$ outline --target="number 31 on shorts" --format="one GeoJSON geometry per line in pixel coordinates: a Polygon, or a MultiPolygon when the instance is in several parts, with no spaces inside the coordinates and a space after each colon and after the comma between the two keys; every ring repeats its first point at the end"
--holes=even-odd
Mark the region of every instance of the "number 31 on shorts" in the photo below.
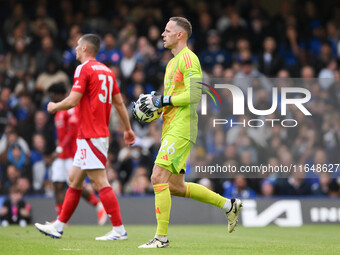
{"type": "Polygon", "coordinates": [[[175,144],[175,142],[171,143],[168,147],[168,142],[169,144],[168,140],[164,139],[164,140],[161,145],[160,150],[162,152],[166,152],[170,155],[174,154],[175,152],[175,148],[173,147],[175,144]]]}
{"type": "Polygon", "coordinates": [[[81,150],[81,155],[80,159],[82,160],[86,159],[86,149],[81,149],[80,152],[81,150]]]}

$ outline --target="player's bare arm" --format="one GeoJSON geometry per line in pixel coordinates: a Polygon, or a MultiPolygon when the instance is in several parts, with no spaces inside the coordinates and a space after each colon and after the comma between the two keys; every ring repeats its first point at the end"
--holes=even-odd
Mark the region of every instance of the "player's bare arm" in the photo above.
{"type": "Polygon", "coordinates": [[[112,101],[114,106],[116,109],[119,115],[124,127],[124,140],[126,144],[133,144],[135,141],[135,135],[131,128],[131,127],[128,114],[122,98],[120,93],[118,94],[113,95],[112,101]]]}
{"type": "Polygon", "coordinates": [[[51,114],[53,114],[61,110],[67,110],[72,108],[76,106],[80,101],[83,95],[84,94],[75,91],[71,91],[71,93],[65,99],[60,102],[56,103],[50,102],[47,107],[48,112],[51,114]]]}

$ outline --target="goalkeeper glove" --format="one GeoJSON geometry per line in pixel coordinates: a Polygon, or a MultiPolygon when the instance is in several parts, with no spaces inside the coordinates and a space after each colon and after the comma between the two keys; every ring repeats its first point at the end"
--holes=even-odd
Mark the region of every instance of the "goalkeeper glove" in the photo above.
{"type": "MultiPolygon", "coordinates": [[[[147,108],[145,103],[146,96],[144,94],[140,94],[140,95],[137,101],[140,100],[141,100],[141,104],[140,109],[143,113],[148,114],[152,113],[152,111],[148,108],[147,108]],[[145,98],[143,98],[144,96],[145,98]]],[[[139,116],[137,113],[137,111],[136,106],[137,108],[136,102],[132,102],[132,112],[134,117],[141,123],[143,123],[142,118],[142,116],[139,116]]]]}
{"type": "Polygon", "coordinates": [[[146,107],[150,109],[151,111],[155,111],[158,109],[163,107],[167,105],[171,105],[171,97],[170,95],[166,96],[161,95],[161,94],[154,91],[151,92],[152,97],[151,98],[147,98],[145,102],[146,107]]]}

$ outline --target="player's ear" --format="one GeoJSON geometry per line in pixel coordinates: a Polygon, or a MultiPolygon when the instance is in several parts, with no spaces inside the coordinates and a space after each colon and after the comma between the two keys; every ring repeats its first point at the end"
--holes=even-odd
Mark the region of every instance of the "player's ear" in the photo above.
{"type": "Polygon", "coordinates": [[[177,35],[178,39],[181,39],[183,36],[183,32],[181,31],[179,31],[177,35]]]}

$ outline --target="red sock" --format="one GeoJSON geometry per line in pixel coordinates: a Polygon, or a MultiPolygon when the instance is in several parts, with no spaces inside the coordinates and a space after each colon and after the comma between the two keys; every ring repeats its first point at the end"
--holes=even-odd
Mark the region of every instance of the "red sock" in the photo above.
{"type": "Polygon", "coordinates": [[[57,215],[59,216],[61,212],[62,208],[62,204],[56,204],[56,207],[55,207],[57,215]]]}
{"type": "Polygon", "coordinates": [[[87,199],[87,201],[95,207],[99,202],[99,201],[95,194],[91,194],[87,199]]]}
{"type": "Polygon", "coordinates": [[[103,205],[105,210],[109,217],[113,226],[119,226],[123,224],[122,222],[119,205],[118,201],[115,194],[114,193],[112,187],[108,186],[99,190],[99,197],[103,205]]]}
{"type": "Polygon", "coordinates": [[[58,220],[64,223],[68,222],[75,210],[80,200],[82,190],[80,189],[75,189],[71,187],[70,186],[67,190],[64,200],[62,209],[59,217],[58,220]]]}

